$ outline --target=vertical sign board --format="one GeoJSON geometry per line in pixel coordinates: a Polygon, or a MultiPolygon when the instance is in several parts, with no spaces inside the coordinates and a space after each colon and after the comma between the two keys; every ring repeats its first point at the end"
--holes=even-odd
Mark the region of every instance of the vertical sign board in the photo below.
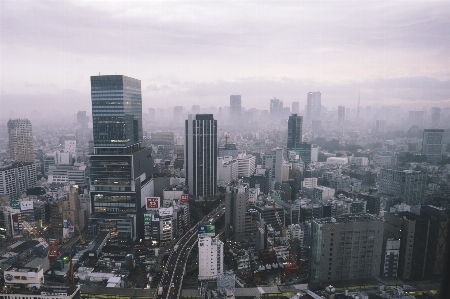
{"type": "Polygon", "coordinates": [[[20,214],[18,213],[14,214],[11,214],[12,230],[13,237],[21,235],[20,234],[20,226],[19,224],[21,220],[20,214]]]}
{"type": "Polygon", "coordinates": [[[182,203],[186,203],[189,202],[189,198],[188,194],[182,194],[181,197],[181,201],[182,203]]]}
{"type": "Polygon", "coordinates": [[[160,206],[160,198],[158,197],[146,197],[146,209],[149,210],[158,210],[160,206]]]}
{"type": "Polygon", "coordinates": [[[151,238],[152,230],[151,224],[152,220],[152,214],[144,214],[144,239],[148,240],[151,238]]]}

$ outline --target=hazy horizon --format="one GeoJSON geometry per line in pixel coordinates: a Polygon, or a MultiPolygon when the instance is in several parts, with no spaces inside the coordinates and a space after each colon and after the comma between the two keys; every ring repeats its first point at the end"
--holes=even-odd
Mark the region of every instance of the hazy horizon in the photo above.
{"type": "Polygon", "coordinates": [[[229,95],[241,94],[243,107],[268,110],[270,99],[276,97],[283,101],[285,107],[291,107],[291,102],[298,101],[302,111],[308,91],[321,91],[323,105],[329,107],[356,107],[361,93],[361,106],[377,107],[395,105],[416,109],[448,106],[450,98],[450,1],[432,1],[398,2],[384,1],[367,2],[339,1],[334,2],[284,1],[162,1],[0,1],[1,50],[0,97],[0,119],[8,118],[12,110],[15,117],[25,117],[35,109],[43,115],[54,113],[61,115],[72,114],[81,109],[90,112],[90,75],[122,74],[142,81],[143,109],[182,106],[189,108],[195,104],[205,107],[215,106],[220,107],[229,106],[229,95]]]}

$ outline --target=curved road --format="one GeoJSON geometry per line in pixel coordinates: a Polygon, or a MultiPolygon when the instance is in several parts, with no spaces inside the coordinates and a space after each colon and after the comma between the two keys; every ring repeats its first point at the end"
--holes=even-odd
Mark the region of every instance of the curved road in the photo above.
{"type": "MultiPolygon", "coordinates": [[[[178,248],[176,251],[172,251],[164,268],[164,272],[157,290],[161,287],[164,289],[161,295],[156,294],[155,299],[174,299],[180,297],[183,280],[185,273],[187,260],[190,252],[195,244],[198,240],[197,233],[197,227],[199,222],[190,229],[178,240],[174,246],[178,244],[178,248]]],[[[209,219],[213,219],[213,223],[225,213],[224,204],[220,204],[220,205],[204,217],[202,221],[208,221],[209,219]]]]}

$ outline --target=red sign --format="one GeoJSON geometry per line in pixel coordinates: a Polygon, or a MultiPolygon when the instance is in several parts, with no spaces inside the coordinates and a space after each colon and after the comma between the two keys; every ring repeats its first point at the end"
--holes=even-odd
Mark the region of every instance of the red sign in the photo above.
{"type": "Polygon", "coordinates": [[[149,209],[159,209],[160,198],[158,197],[147,197],[146,200],[146,208],[149,209]]]}
{"type": "Polygon", "coordinates": [[[181,202],[185,203],[189,201],[189,197],[188,194],[182,194],[181,197],[181,202]]]}

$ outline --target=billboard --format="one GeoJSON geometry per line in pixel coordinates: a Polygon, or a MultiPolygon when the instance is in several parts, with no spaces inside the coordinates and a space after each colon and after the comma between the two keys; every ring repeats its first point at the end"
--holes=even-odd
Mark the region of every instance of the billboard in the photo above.
{"type": "Polygon", "coordinates": [[[215,225],[199,225],[198,228],[198,235],[199,237],[203,237],[207,236],[214,237],[215,235],[215,225]]]}
{"type": "Polygon", "coordinates": [[[181,202],[182,202],[184,203],[189,202],[189,198],[188,194],[182,194],[181,197],[181,202]]]}
{"type": "Polygon", "coordinates": [[[152,215],[150,214],[144,214],[144,223],[148,223],[152,222],[152,215]]]}
{"type": "Polygon", "coordinates": [[[159,209],[160,205],[160,198],[158,197],[146,197],[146,206],[147,210],[155,210],[159,209]]]}
{"type": "Polygon", "coordinates": [[[165,216],[169,216],[173,215],[173,207],[169,207],[167,208],[160,208],[159,211],[159,216],[161,217],[165,216]]]}
{"type": "Polygon", "coordinates": [[[11,214],[12,230],[13,237],[21,235],[20,234],[20,229],[21,215],[17,213],[18,214],[11,214]]]}
{"type": "Polygon", "coordinates": [[[10,207],[13,209],[19,210],[20,208],[20,202],[17,200],[11,200],[10,203],[10,207]]]}
{"type": "Polygon", "coordinates": [[[33,201],[21,201],[20,204],[20,210],[23,211],[29,210],[33,210],[33,201]]]}

